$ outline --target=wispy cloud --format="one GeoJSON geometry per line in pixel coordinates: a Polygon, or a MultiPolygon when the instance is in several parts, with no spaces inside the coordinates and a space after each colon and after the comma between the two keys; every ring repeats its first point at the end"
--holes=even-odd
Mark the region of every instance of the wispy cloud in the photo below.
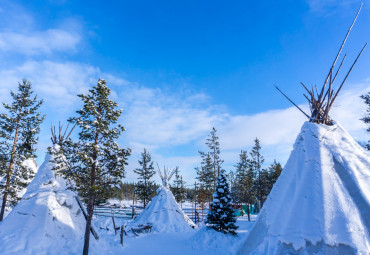
{"type": "Polygon", "coordinates": [[[57,52],[69,50],[75,50],[77,46],[81,39],[79,35],[59,29],[49,29],[45,31],[30,31],[25,33],[9,32],[0,32],[0,51],[9,53],[10,52],[27,55],[32,55],[50,54],[54,52],[57,52]]]}
{"type": "Polygon", "coordinates": [[[51,27],[47,29],[42,29],[37,26],[34,16],[21,6],[9,1],[2,1],[0,12],[2,19],[2,25],[0,29],[0,52],[4,55],[14,54],[28,56],[32,56],[49,55],[53,53],[64,52],[75,52],[82,39],[81,36],[81,26],[76,20],[69,18],[60,21],[57,27],[51,27]]]}
{"type": "Polygon", "coordinates": [[[357,8],[360,6],[363,1],[361,0],[307,0],[307,2],[311,11],[317,14],[321,15],[325,15],[337,13],[339,11],[350,9],[352,10],[357,8]]]}
{"type": "MultiPolygon", "coordinates": [[[[2,95],[8,95],[10,89],[14,88],[20,77],[27,77],[33,82],[35,91],[45,100],[45,106],[52,115],[47,119],[57,121],[65,116],[72,115],[79,105],[79,100],[75,95],[87,91],[91,86],[96,84],[98,77],[108,77],[107,82],[112,88],[114,96],[124,110],[121,121],[127,130],[123,135],[121,142],[123,146],[129,146],[134,150],[128,168],[128,177],[134,179],[132,171],[137,165],[137,160],[144,147],[148,149],[153,153],[153,159],[163,164],[174,166],[179,165],[190,180],[195,174],[194,167],[198,165],[200,160],[196,149],[189,155],[164,156],[160,151],[167,150],[177,151],[178,146],[185,146],[190,144],[202,146],[207,135],[214,125],[219,131],[222,153],[226,169],[231,169],[238,159],[238,154],[241,149],[248,149],[252,147],[254,138],[258,137],[261,141],[267,162],[271,162],[275,158],[284,162],[287,158],[305,117],[293,107],[287,109],[273,110],[251,115],[233,115],[227,112],[224,107],[210,104],[205,95],[195,93],[191,94],[172,93],[158,88],[151,88],[127,81],[126,79],[102,72],[98,67],[74,62],[59,63],[48,61],[29,61],[20,66],[0,71],[1,80],[0,85],[2,95]]],[[[365,111],[365,104],[360,100],[359,96],[369,90],[370,81],[366,81],[362,84],[356,84],[349,86],[342,92],[335,105],[332,112],[332,117],[337,120],[358,140],[366,140],[365,125],[359,120],[365,111]]],[[[43,129],[41,142],[47,147],[49,138],[48,130],[43,129]]]]}

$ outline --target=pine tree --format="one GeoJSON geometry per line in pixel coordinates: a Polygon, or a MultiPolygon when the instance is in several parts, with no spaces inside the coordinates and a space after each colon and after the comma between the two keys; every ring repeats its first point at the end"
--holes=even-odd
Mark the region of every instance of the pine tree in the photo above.
{"type": "Polygon", "coordinates": [[[268,182],[268,194],[269,194],[275,183],[279,177],[283,169],[280,163],[276,162],[276,160],[274,160],[274,161],[270,166],[268,170],[268,177],[269,175],[268,182]]]}
{"type": "MultiPolygon", "coordinates": [[[[216,133],[218,131],[213,127],[211,132],[208,138],[207,139],[206,145],[209,147],[210,151],[210,155],[212,159],[212,164],[214,175],[217,177],[219,177],[221,173],[224,173],[224,171],[221,166],[221,165],[224,161],[220,158],[220,149],[219,138],[216,133]]],[[[214,181],[216,183],[216,177],[214,181]]],[[[215,184],[214,184],[215,187],[217,185],[215,184]]]]}
{"type": "Polygon", "coordinates": [[[135,173],[139,175],[139,178],[138,176],[139,181],[137,184],[136,190],[136,194],[137,194],[139,199],[143,202],[145,208],[152,198],[152,193],[153,195],[155,184],[154,186],[154,181],[149,180],[153,177],[155,173],[153,163],[151,160],[151,156],[149,152],[147,152],[145,148],[144,151],[141,155],[141,160],[138,161],[141,167],[134,170],[135,173]]]}
{"type": "Polygon", "coordinates": [[[234,235],[236,234],[235,230],[239,227],[235,225],[236,220],[233,215],[235,210],[232,207],[232,199],[231,197],[228,183],[223,173],[221,173],[218,179],[216,189],[213,195],[213,200],[211,204],[211,209],[208,214],[206,222],[207,226],[224,233],[229,233],[234,235]]]}
{"type": "Polygon", "coordinates": [[[0,177],[2,177],[0,184],[0,193],[2,197],[2,202],[0,216],[0,221],[3,220],[6,205],[15,206],[20,199],[18,195],[19,191],[26,187],[35,174],[32,169],[22,163],[27,159],[36,157],[34,146],[38,140],[37,136],[40,130],[40,125],[45,117],[40,114],[39,109],[43,101],[37,100],[37,96],[33,96],[32,85],[30,82],[24,79],[23,82],[18,84],[18,93],[10,92],[13,99],[11,106],[3,102],[4,109],[8,111],[8,114],[0,114],[0,147],[1,153],[0,158],[1,162],[0,177]]]}
{"type": "Polygon", "coordinates": [[[179,169],[180,168],[176,167],[174,177],[173,184],[171,188],[171,190],[177,202],[181,204],[182,203],[186,200],[186,196],[185,183],[182,176],[179,173],[179,169]]]}
{"type": "Polygon", "coordinates": [[[262,169],[262,165],[264,162],[264,158],[261,154],[261,149],[260,142],[258,138],[254,139],[255,144],[250,154],[251,158],[251,166],[255,174],[254,190],[259,202],[258,207],[259,211],[261,209],[264,201],[263,196],[264,198],[265,190],[265,179],[263,175],[264,175],[265,170],[262,169]]]}
{"type": "Polygon", "coordinates": [[[253,188],[255,178],[255,174],[252,166],[251,161],[248,157],[247,151],[242,150],[240,154],[240,161],[235,165],[236,169],[236,189],[238,194],[237,197],[239,202],[243,203],[248,204],[247,209],[248,220],[250,221],[250,217],[249,204],[255,203],[255,194],[253,188]]]}
{"type": "Polygon", "coordinates": [[[195,168],[197,175],[196,179],[199,181],[200,186],[202,186],[203,190],[203,192],[209,203],[212,199],[212,192],[214,191],[215,187],[215,182],[216,178],[212,161],[211,155],[210,153],[206,153],[199,151],[200,154],[202,158],[201,167],[197,167],[195,168]]]}
{"type": "MultiPolygon", "coordinates": [[[[365,103],[367,106],[367,111],[366,109],[367,114],[362,118],[361,119],[362,121],[368,125],[367,132],[370,132],[370,92],[368,92],[368,93],[361,96],[362,99],[364,99],[365,103]]],[[[367,145],[365,145],[365,148],[368,150],[370,150],[370,140],[369,140],[367,145]]]]}
{"type": "Polygon", "coordinates": [[[116,109],[119,105],[108,98],[111,92],[104,79],[99,79],[98,84],[91,89],[87,95],[82,94],[77,96],[81,98],[83,104],[83,108],[77,111],[78,117],[70,118],[68,121],[73,124],[77,124],[80,129],[78,142],[70,141],[63,143],[62,150],[67,163],[65,170],[61,172],[68,179],[74,184],[72,188],[76,189],[83,197],[87,203],[87,216],[85,232],[83,254],[88,254],[89,246],[91,223],[95,203],[110,196],[113,188],[118,186],[125,174],[125,165],[127,165],[127,158],[130,154],[130,149],[126,149],[120,148],[116,142],[124,128],[121,125],[111,126],[116,124],[123,110],[116,109]]]}

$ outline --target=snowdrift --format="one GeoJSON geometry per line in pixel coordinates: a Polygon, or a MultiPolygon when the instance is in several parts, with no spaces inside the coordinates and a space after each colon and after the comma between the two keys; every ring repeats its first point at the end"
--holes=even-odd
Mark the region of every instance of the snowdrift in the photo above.
{"type": "MultiPolygon", "coordinates": [[[[18,204],[0,225],[0,254],[78,254],[82,253],[84,232],[86,222],[82,213],[75,199],[74,192],[66,189],[66,182],[63,178],[54,176],[53,165],[50,161],[52,157],[47,153],[44,163],[40,167],[34,179],[29,185],[26,193],[18,204]]],[[[92,235],[90,242],[92,247],[96,243],[92,235]]]]}
{"type": "Polygon", "coordinates": [[[161,186],[157,191],[157,196],[155,196],[149,204],[135,220],[131,223],[131,227],[136,227],[140,225],[144,225],[148,223],[152,223],[152,231],[157,232],[179,232],[188,231],[195,227],[195,225],[189,217],[185,214],[177,203],[171,191],[167,187],[161,186]]]}
{"type": "Polygon", "coordinates": [[[285,167],[265,203],[255,224],[238,254],[369,254],[370,247],[370,155],[337,123],[331,126],[306,122],[296,140],[293,150],[285,167]]]}

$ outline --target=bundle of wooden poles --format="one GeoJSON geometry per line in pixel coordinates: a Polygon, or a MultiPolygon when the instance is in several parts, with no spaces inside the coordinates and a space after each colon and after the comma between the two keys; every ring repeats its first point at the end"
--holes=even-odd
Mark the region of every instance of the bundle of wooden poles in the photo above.
{"type": "Polygon", "coordinates": [[[329,113],[338,95],[352,70],[367,45],[366,42],[358,55],[340,84],[336,91],[333,89],[333,85],[342,66],[347,55],[345,55],[336,71],[334,73],[335,66],[346,42],[349,34],[353,27],[362,8],[362,3],[346,35],[336,56],[322,87],[320,92],[316,86],[309,89],[302,81],[301,84],[304,88],[308,94],[303,94],[307,100],[309,104],[311,115],[307,114],[276,86],[275,87],[295,106],[308,118],[310,122],[331,125],[333,124],[333,120],[330,118],[329,113]]]}

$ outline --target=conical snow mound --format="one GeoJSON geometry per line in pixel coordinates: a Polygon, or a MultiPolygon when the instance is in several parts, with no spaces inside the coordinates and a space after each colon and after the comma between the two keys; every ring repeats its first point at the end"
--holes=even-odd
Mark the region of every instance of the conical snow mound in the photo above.
{"type": "Polygon", "coordinates": [[[314,254],[368,254],[370,250],[370,158],[368,153],[337,123],[331,126],[306,122],[296,140],[294,148],[286,165],[265,203],[257,220],[240,251],[239,254],[314,254]]]}
{"type": "Polygon", "coordinates": [[[158,194],[152,200],[142,213],[131,223],[132,227],[137,227],[140,225],[152,224],[152,231],[159,232],[180,232],[187,231],[196,226],[192,221],[182,210],[179,206],[174,197],[171,191],[167,187],[161,186],[157,191],[158,194]]]}
{"type": "Polygon", "coordinates": [[[47,154],[44,162],[40,167],[34,179],[29,185],[26,193],[18,204],[3,222],[0,223],[0,254],[78,254],[82,252],[83,240],[85,225],[85,219],[75,199],[73,192],[66,189],[66,181],[60,177],[55,177],[52,169],[54,164],[50,162],[51,156],[47,154]]]}

